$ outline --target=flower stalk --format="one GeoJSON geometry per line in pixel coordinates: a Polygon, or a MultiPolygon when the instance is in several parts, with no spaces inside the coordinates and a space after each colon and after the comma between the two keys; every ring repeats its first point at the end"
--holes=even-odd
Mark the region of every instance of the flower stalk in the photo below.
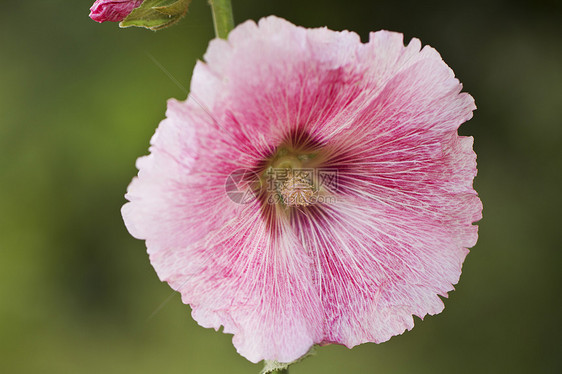
{"type": "Polygon", "coordinates": [[[288,368],[286,369],[281,369],[270,372],[272,374],[287,374],[289,373],[289,369],[288,368]]]}
{"type": "Polygon", "coordinates": [[[226,39],[229,33],[234,27],[234,23],[231,0],[208,0],[212,10],[215,33],[216,37],[226,39]]]}

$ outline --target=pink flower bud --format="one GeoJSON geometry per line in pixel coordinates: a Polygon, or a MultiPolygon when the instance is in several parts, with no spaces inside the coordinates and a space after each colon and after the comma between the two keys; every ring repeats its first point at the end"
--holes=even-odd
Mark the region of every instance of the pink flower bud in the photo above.
{"type": "Polygon", "coordinates": [[[108,21],[113,22],[119,22],[126,18],[133,10],[141,5],[144,0],[96,0],[90,9],[90,18],[95,21],[100,23],[108,21]]]}

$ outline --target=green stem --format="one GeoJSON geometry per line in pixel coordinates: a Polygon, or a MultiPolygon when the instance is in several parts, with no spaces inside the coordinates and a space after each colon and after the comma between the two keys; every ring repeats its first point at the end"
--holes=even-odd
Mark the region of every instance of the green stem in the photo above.
{"type": "Polygon", "coordinates": [[[277,370],[270,373],[272,374],[287,374],[289,373],[289,369],[281,369],[279,370],[277,370]]]}
{"type": "Polygon", "coordinates": [[[212,9],[215,33],[216,37],[226,39],[229,33],[234,27],[234,22],[232,9],[231,0],[209,0],[209,3],[212,9]]]}

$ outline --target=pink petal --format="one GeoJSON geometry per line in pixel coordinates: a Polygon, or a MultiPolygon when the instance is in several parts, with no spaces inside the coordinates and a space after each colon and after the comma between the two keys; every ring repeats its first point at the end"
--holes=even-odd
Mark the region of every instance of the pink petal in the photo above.
{"type": "Polygon", "coordinates": [[[287,227],[280,226],[280,231],[277,239],[271,239],[257,203],[247,206],[240,215],[204,239],[186,248],[172,249],[151,255],[151,262],[161,278],[182,294],[182,300],[193,307],[193,317],[203,326],[218,329],[223,324],[225,332],[234,334],[233,342],[239,353],[254,363],[266,357],[283,362],[289,362],[306,353],[314,343],[322,340],[321,326],[322,311],[318,294],[314,288],[309,267],[310,261],[306,251],[287,227]]]}
{"type": "Polygon", "coordinates": [[[210,232],[219,228],[234,216],[242,207],[229,199],[225,193],[224,183],[228,175],[239,167],[234,161],[232,152],[221,151],[220,140],[212,136],[213,129],[208,114],[197,105],[170,100],[168,106],[168,118],[161,123],[151,141],[150,155],[141,158],[136,162],[140,173],[132,182],[128,189],[126,197],[130,202],[123,206],[122,213],[127,227],[133,236],[147,240],[148,252],[154,252],[164,249],[184,247],[202,238],[210,232]]]}

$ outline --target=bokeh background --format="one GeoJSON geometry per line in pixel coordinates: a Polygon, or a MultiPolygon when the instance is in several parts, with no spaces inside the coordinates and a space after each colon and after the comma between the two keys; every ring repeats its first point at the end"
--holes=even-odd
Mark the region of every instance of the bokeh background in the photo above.
{"type": "MultiPolygon", "coordinates": [[[[205,0],[193,0],[190,12],[181,24],[156,34],[142,29],[120,29],[114,24],[99,25],[87,18],[92,0],[33,0],[1,2],[0,24],[0,373],[257,373],[262,366],[252,364],[236,354],[229,335],[198,327],[177,295],[159,281],[149,263],[144,244],[128,235],[119,214],[127,184],[136,173],[134,160],[147,152],[149,139],[164,115],[167,98],[187,96],[150,58],[154,58],[187,88],[195,60],[201,59],[213,32],[210,12],[205,0]]],[[[338,346],[321,347],[315,357],[293,367],[291,373],[562,373],[561,313],[562,109],[562,9],[559,1],[418,1],[384,0],[370,1],[234,0],[236,22],[274,14],[304,26],[355,30],[366,40],[369,31],[383,28],[403,32],[408,40],[414,36],[437,49],[479,105],[474,118],[461,128],[461,133],[474,135],[480,170],[475,184],[485,205],[479,242],[467,258],[459,285],[446,302],[445,313],[417,321],[415,329],[380,345],[366,344],[351,350],[338,346]]]]}

